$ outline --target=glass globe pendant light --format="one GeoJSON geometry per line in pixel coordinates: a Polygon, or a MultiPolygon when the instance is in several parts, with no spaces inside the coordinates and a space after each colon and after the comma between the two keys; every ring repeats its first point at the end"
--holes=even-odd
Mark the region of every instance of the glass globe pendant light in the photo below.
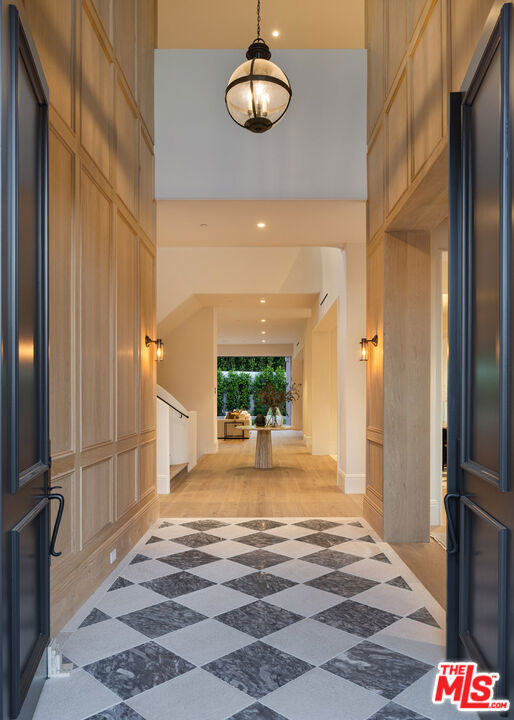
{"type": "Polygon", "coordinates": [[[269,47],[260,36],[260,0],[257,0],[257,37],[249,47],[246,54],[247,60],[236,69],[230,78],[225,93],[225,101],[229,114],[237,124],[255,133],[262,133],[267,131],[280,120],[288,109],[292,93],[291,87],[288,79],[284,72],[276,65],[270,61],[271,55],[269,47]]]}

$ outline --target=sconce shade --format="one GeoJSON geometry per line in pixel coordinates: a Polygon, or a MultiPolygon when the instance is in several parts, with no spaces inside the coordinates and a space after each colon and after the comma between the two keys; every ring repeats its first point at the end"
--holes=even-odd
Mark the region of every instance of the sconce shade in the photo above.
{"type": "Polygon", "coordinates": [[[147,348],[152,344],[156,344],[156,361],[162,361],[164,358],[164,344],[161,338],[158,338],[154,340],[147,335],[145,337],[145,344],[147,348]]]}
{"type": "Polygon", "coordinates": [[[368,361],[369,357],[368,345],[371,344],[376,347],[378,344],[378,336],[376,333],[371,339],[363,338],[360,341],[360,347],[361,345],[360,354],[360,361],[368,361]]]}

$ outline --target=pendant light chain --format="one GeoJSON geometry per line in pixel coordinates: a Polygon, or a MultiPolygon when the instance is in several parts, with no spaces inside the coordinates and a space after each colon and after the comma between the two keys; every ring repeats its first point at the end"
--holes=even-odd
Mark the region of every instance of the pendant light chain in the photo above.
{"type": "Polygon", "coordinates": [[[257,38],[260,39],[261,20],[260,11],[260,6],[261,0],[257,0],[257,38]]]}

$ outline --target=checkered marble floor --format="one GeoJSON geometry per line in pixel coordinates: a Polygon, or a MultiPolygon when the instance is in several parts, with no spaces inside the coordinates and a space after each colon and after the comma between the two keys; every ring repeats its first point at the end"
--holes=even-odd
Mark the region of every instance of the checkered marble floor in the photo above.
{"type": "Polygon", "coordinates": [[[74,664],[70,676],[47,681],[33,720],[370,720],[444,720],[460,715],[451,705],[435,706],[430,702],[436,666],[444,654],[444,612],[394,552],[361,518],[186,519],[160,519],[67,625],[57,640],[67,661],[74,664]]]}

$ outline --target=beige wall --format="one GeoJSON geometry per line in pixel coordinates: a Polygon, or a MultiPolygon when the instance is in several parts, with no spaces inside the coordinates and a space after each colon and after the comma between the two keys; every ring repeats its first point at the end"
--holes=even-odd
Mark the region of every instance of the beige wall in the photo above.
{"type": "Polygon", "coordinates": [[[292,418],[294,430],[303,431],[303,394],[304,372],[304,353],[303,348],[297,355],[292,358],[291,367],[291,381],[298,386],[299,396],[297,400],[293,403],[292,410],[292,418]]]}
{"type": "Polygon", "coordinates": [[[312,431],[312,454],[318,455],[338,454],[338,409],[339,403],[338,370],[338,305],[336,301],[312,333],[311,425],[312,431]]]}
{"type": "Polygon", "coordinates": [[[367,289],[367,338],[378,332],[380,346],[371,349],[367,370],[367,466],[365,515],[387,541],[427,541],[429,529],[430,403],[430,232],[448,216],[448,92],[459,88],[494,0],[366,0],[366,45],[368,52],[368,168],[367,289]]]}
{"type": "Polygon", "coordinates": [[[158,383],[179,400],[186,408],[197,412],[198,456],[208,453],[214,453],[217,449],[217,434],[216,430],[217,404],[216,388],[217,382],[217,334],[216,311],[212,308],[202,308],[168,335],[162,338],[165,344],[165,359],[158,364],[158,383]]]}
{"type": "Polygon", "coordinates": [[[144,347],[144,336],[155,332],[153,145],[153,72],[154,0],[25,0],[26,11],[50,89],[50,418],[53,484],[62,486],[66,502],[64,518],[56,547],[63,555],[52,561],[52,634],[56,633],[114,566],[109,565],[109,552],[116,548],[119,561],[157,515],[155,491],[155,433],[154,400],[155,368],[151,351],[144,347]]]}

